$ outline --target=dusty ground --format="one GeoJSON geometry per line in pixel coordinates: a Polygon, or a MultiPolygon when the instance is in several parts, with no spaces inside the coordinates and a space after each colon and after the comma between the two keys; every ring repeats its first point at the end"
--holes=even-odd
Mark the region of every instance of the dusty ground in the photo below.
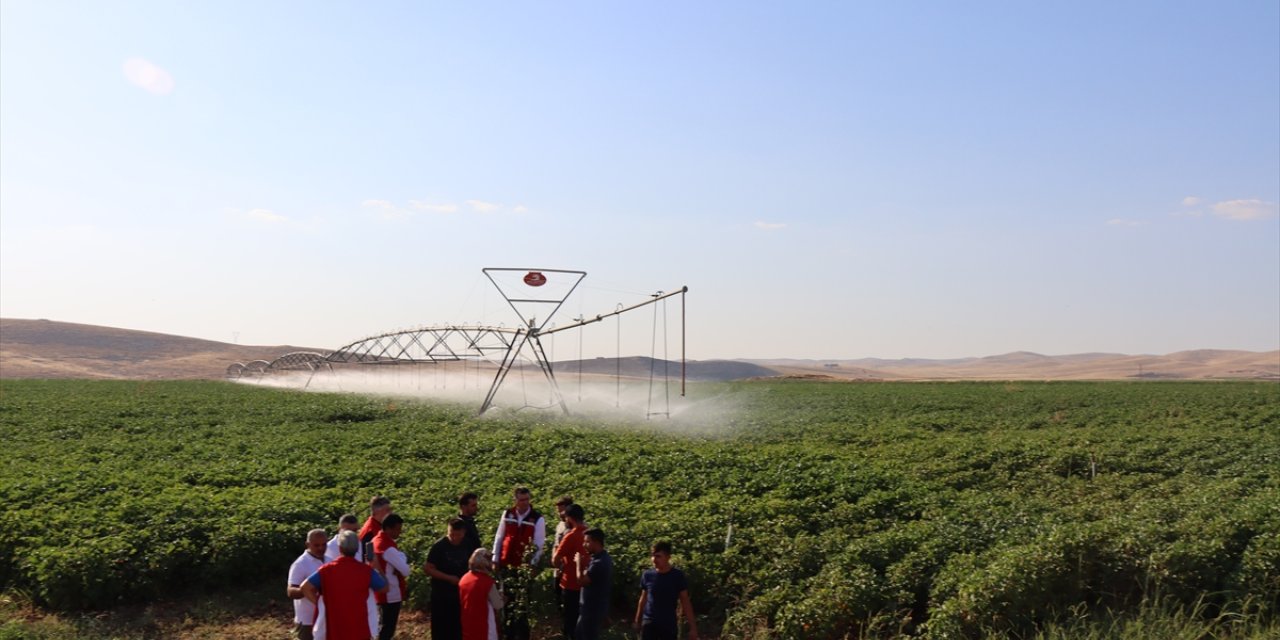
{"type": "MultiPolygon", "coordinates": [[[[124,606],[105,612],[60,614],[43,611],[15,595],[0,595],[0,639],[47,640],[135,639],[194,640],[288,640],[293,606],[282,597],[283,585],[273,582],[235,593],[220,593],[207,596],[188,596],[144,605],[124,606]]],[[[404,610],[401,615],[396,636],[397,640],[429,640],[430,622],[425,612],[404,610]]],[[[559,635],[548,623],[534,632],[534,640],[555,638],[559,635]]],[[[632,637],[624,623],[613,627],[605,637],[614,639],[632,637]]]]}

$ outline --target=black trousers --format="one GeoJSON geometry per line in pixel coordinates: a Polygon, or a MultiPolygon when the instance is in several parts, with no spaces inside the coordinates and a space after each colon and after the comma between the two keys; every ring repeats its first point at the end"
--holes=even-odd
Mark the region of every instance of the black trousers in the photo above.
{"type": "Polygon", "coordinates": [[[380,618],[378,640],[391,640],[395,634],[402,602],[393,603],[379,604],[380,618]]]}
{"type": "Polygon", "coordinates": [[[461,607],[457,589],[453,589],[451,594],[448,590],[438,591],[433,588],[430,607],[431,617],[430,627],[432,640],[461,640],[462,636],[461,623],[461,607]]]}
{"type": "Polygon", "coordinates": [[[566,640],[575,640],[576,636],[576,629],[579,616],[580,606],[580,591],[574,590],[565,590],[561,589],[559,593],[562,617],[562,632],[566,640]]]}
{"type": "Polygon", "coordinates": [[[647,622],[642,625],[641,636],[641,640],[677,640],[678,632],[673,629],[660,627],[647,622]]]}

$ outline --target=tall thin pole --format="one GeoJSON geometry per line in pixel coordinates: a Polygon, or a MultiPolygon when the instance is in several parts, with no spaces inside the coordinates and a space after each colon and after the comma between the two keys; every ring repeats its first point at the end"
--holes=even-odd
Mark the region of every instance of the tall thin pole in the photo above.
{"type": "Polygon", "coordinates": [[[681,397],[686,397],[686,320],[685,301],[688,288],[686,285],[681,292],[681,312],[682,316],[681,335],[681,360],[681,397]]]}

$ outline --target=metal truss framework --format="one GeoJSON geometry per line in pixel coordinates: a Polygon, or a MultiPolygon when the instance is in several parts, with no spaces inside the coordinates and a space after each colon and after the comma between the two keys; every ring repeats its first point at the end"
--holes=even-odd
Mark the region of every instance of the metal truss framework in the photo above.
{"type": "MultiPolygon", "coordinates": [[[[551,363],[542,344],[541,337],[591,324],[679,295],[683,297],[688,287],[669,293],[657,292],[642,302],[588,318],[575,318],[575,323],[550,329],[543,329],[585,276],[585,271],[535,269],[486,268],[484,272],[518,315],[523,315],[529,304],[551,309],[540,320],[521,318],[523,327],[509,328],[504,326],[442,325],[384,333],[355,341],[327,354],[312,352],[291,352],[271,361],[257,360],[245,364],[235,363],[227,367],[226,378],[259,377],[278,372],[308,372],[313,376],[319,370],[333,370],[334,365],[377,365],[432,364],[463,361],[488,360],[501,353],[503,358],[478,413],[483,414],[490,408],[500,388],[526,347],[548,382],[555,402],[567,415],[569,411],[557,382],[551,363]],[[524,283],[531,287],[540,287],[546,273],[571,278],[572,284],[553,295],[539,295],[520,292],[514,294],[496,280],[494,274],[506,274],[526,272],[524,283]]],[[[684,329],[681,322],[681,395],[683,395],[684,329]]]]}

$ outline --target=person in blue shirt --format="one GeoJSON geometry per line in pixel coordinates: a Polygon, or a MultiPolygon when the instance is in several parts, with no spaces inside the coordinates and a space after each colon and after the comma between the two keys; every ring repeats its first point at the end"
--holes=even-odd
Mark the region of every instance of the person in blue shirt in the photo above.
{"type": "Polygon", "coordinates": [[[575,634],[575,640],[598,640],[608,611],[613,569],[612,559],[604,547],[605,533],[596,527],[585,530],[583,543],[584,551],[579,553],[576,569],[580,586],[580,605],[579,616],[575,634]]]}
{"type": "Polygon", "coordinates": [[[681,570],[671,565],[672,546],[668,541],[658,541],[651,546],[651,558],[654,568],[644,572],[641,579],[641,593],[637,607],[634,625],[641,634],[641,640],[677,640],[678,626],[676,611],[678,604],[689,626],[688,640],[698,640],[697,627],[689,594],[686,576],[681,570]]]}

